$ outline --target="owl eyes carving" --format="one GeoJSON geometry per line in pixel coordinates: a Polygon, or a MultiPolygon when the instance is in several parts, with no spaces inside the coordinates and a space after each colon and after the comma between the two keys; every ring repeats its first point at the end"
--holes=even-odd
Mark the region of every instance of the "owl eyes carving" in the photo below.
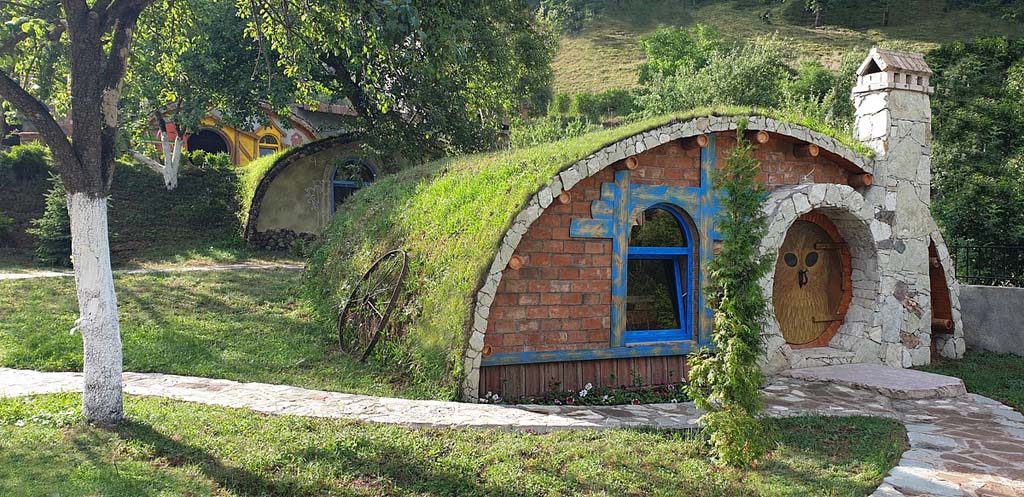
{"type": "Polygon", "coordinates": [[[805,259],[805,263],[807,267],[812,267],[818,262],[819,256],[818,252],[811,252],[807,254],[805,259]]]}
{"type": "Polygon", "coordinates": [[[798,258],[794,253],[790,252],[785,254],[784,255],[784,262],[790,267],[795,267],[798,263],[798,258]]]}

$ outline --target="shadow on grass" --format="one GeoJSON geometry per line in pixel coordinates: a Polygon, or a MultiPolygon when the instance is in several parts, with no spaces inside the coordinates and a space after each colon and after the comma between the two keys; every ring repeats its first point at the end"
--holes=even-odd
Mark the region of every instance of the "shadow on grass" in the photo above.
{"type": "Polygon", "coordinates": [[[255,493],[271,495],[296,495],[297,488],[288,481],[273,481],[243,468],[226,465],[219,459],[205,450],[174,439],[161,433],[148,424],[127,420],[116,428],[117,435],[126,442],[140,442],[153,448],[153,457],[172,466],[195,466],[208,478],[213,481],[220,487],[244,495],[255,493]]]}

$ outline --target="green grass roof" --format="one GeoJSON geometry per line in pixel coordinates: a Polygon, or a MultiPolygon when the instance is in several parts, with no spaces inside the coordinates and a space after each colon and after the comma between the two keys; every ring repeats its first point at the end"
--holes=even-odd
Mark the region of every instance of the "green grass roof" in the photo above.
{"type": "MultiPolygon", "coordinates": [[[[634,135],[675,121],[710,115],[727,116],[765,115],[783,121],[806,124],[799,117],[752,111],[748,108],[705,109],[654,118],[572,139],[515,150],[463,156],[420,165],[383,178],[352,196],[324,233],[324,241],[308,265],[305,292],[322,321],[333,325],[340,305],[348,298],[352,284],[357,281],[377,257],[394,248],[408,250],[412,261],[405,286],[405,311],[396,314],[407,336],[403,346],[386,346],[377,362],[395,372],[397,380],[405,382],[404,393],[412,397],[455,398],[462,367],[466,328],[474,295],[512,221],[532,195],[549,182],[555,174],[604,147],[634,135]]],[[[808,126],[852,146],[857,142],[826,127],[808,126]]],[[[861,145],[856,151],[867,152],[861,145]]]]}

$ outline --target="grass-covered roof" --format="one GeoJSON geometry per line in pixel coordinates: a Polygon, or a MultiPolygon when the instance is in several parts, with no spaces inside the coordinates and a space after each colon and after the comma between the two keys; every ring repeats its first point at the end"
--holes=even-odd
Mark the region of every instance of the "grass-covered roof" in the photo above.
{"type": "Polygon", "coordinates": [[[748,108],[726,108],[663,116],[556,142],[515,150],[463,156],[420,165],[383,178],[352,196],[324,233],[324,241],[309,262],[305,291],[321,320],[332,325],[352,286],[379,256],[393,249],[405,249],[411,257],[410,270],[405,285],[405,307],[395,315],[406,336],[401,344],[386,344],[375,359],[377,366],[395,374],[396,381],[404,382],[403,392],[410,397],[456,398],[463,361],[467,328],[474,296],[494,257],[495,252],[515,216],[538,190],[547,184],[554,175],[604,147],[634,135],[671,123],[701,116],[737,116],[760,115],[805,126],[837,139],[862,155],[869,155],[866,149],[847,136],[792,116],[755,112],[748,108]]]}

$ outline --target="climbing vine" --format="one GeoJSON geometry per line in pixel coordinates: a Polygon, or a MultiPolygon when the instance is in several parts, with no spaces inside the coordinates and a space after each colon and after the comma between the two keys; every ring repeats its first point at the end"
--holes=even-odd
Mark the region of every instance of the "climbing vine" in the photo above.
{"type": "Polygon", "coordinates": [[[706,292],[715,317],[712,338],[714,350],[703,348],[691,354],[688,389],[697,406],[706,412],[700,420],[717,459],[724,464],[746,466],[753,464],[768,450],[768,438],[761,417],[762,401],[760,391],[762,376],[757,360],[762,348],[761,330],[766,318],[766,300],[759,282],[770,268],[770,258],[760,253],[758,248],[767,228],[767,219],[761,208],[768,192],[755,179],[761,164],[753,157],[750,143],[742,138],[746,122],[741,122],[737,134],[737,146],[715,176],[716,189],[723,193],[721,201],[722,208],[717,222],[722,238],[721,250],[713,259],[709,267],[710,277],[706,292]]]}

